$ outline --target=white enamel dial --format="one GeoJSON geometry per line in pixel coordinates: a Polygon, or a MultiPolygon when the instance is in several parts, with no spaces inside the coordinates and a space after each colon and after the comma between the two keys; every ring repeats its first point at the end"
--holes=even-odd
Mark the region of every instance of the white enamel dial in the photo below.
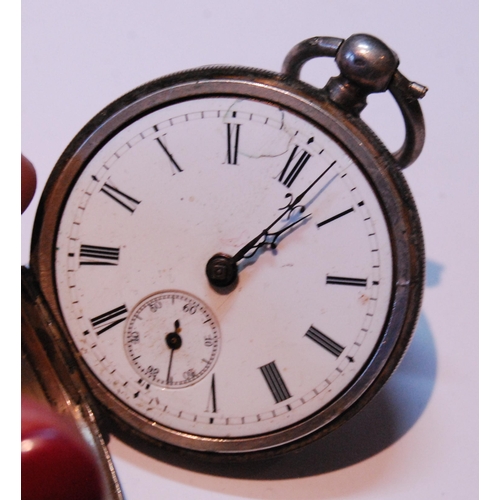
{"type": "Polygon", "coordinates": [[[391,303],[393,265],[390,238],[384,214],[372,186],[354,160],[330,136],[299,115],[258,100],[223,97],[205,97],[178,102],[136,118],[111,137],[88,162],[69,194],[58,228],[55,273],[59,304],[72,339],[90,370],[122,403],[151,421],[182,433],[219,438],[243,438],[278,431],[312,416],[347,390],[366,366],[381,337],[391,303]],[[238,262],[238,282],[228,291],[212,288],[204,271],[209,258],[220,253],[233,256],[270,225],[268,243],[277,232],[276,249],[266,244],[249,252],[238,262]],[[166,334],[178,332],[183,345],[177,351],[166,345],[166,334]],[[311,186],[297,207],[279,219],[288,204],[311,186]],[[182,309],[189,302],[200,307],[192,317],[182,309]],[[217,346],[204,344],[215,338],[217,346]],[[170,356],[174,359],[168,376],[170,356]]]}

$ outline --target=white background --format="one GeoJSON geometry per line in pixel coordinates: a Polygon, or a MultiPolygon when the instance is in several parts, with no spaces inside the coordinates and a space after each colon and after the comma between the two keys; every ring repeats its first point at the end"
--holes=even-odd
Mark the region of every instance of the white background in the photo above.
{"type": "MultiPolygon", "coordinates": [[[[127,500],[186,499],[273,499],[294,500],[337,499],[432,500],[436,499],[473,500],[478,497],[478,37],[478,4],[471,0],[422,0],[415,2],[396,0],[273,0],[187,0],[181,1],[24,0],[22,10],[22,151],[37,167],[39,183],[35,200],[22,218],[22,264],[29,261],[29,238],[36,205],[52,166],[74,135],[108,103],[138,85],[167,73],[208,64],[242,65],[279,71],[285,55],[295,43],[315,35],[343,37],[363,32],[379,36],[400,56],[402,74],[429,87],[429,94],[421,101],[427,126],[426,146],[419,160],[405,172],[420,211],[426,243],[427,283],[422,313],[413,342],[403,362],[380,394],[358,415],[336,433],[292,455],[264,463],[242,466],[210,466],[170,457],[170,463],[157,462],[113,439],[110,447],[127,500]]],[[[390,96],[373,96],[363,116],[393,151],[403,140],[403,123],[390,96]]],[[[318,60],[306,66],[302,78],[321,86],[335,67],[329,60],[318,60]]]]}

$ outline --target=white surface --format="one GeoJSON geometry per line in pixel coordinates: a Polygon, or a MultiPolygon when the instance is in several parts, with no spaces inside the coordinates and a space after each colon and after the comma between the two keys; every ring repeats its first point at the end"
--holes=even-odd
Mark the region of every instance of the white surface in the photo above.
{"type": "MultiPolygon", "coordinates": [[[[127,500],[175,498],[192,499],[429,499],[473,500],[477,498],[478,462],[477,437],[478,295],[477,208],[478,204],[477,99],[477,3],[472,1],[360,1],[198,1],[168,2],[157,0],[139,2],[23,0],[23,30],[22,149],[39,171],[39,185],[35,201],[23,217],[23,263],[28,262],[30,232],[37,200],[52,166],[71,139],[90,118],[116,97],[153,78],[179,70],[214,63],[251,66],[278,71],[288,50],[297,42],[315,35],[345,37],[362,31],[378,36],[399,54],[402,74],[431,88],[422,103],[427,126],[427,142],[421,157],[406,173],[420,211],[426,242],[429,275],[422,315],[413,342],[401,366],[377,398],[339,432],[290,457],[281,458],[273,463],[239,467],[191,467],[159,463],[113,440],[111,448],[127,500]]],[[[375,96],[363,115],[392,149],[397,149],[403,136],[401,120],[389,96],[375,96]]],[[[327,80],[330,62],[318,61],[307,66],[303,77],[319,84],[327,80]]]]}

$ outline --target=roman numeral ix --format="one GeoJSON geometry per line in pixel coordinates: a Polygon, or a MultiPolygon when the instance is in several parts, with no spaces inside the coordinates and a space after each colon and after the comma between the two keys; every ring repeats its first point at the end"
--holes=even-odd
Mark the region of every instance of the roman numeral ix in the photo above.
{"type": "Polygon", "coordinates": [[[291,397],[291,395],[288,390],[283,379],[280,374],[278,370],[274,361],[270,363],[259,368],[274,398],[276,403],[283,401],[291,397]]]}

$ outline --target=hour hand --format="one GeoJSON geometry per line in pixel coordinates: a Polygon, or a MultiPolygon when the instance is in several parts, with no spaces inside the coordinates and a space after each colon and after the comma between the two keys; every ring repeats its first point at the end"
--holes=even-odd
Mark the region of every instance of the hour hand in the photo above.
{"type": "Polygon", "coordinates": [[[250,258],[255,255],[258,250],[263,247],[268,246],[274,250],[277,246],[279,237],[284,233],[296,226],[312,215],[310,214],[306,215],[288,224],[276,231],[271,231],[272,227],[283,218],[286,214],[290,215],[294,208],[298,208],[300,212],[304,212],[304,207],[298,207],[291,202],[288,206],[283,208],[284,212],[269,226],[262,231],[258,236],[254,238],[244,246],[235,254],[231,256],[225,254],[219,253],[210,258],[206,266],[206,275],[211,285],[217,288],[225,288],[236,283],[238,274],[238,262],[245,258],[250,258]]]}
{"type": "Polygon", "coordinates": [[[218,253],[211,257],[207,263],[206,268],[206,275],[211,285],[217,288],[224,288],[236,284],[238,273],[238,262],[244,258],[251,258],[261,248],[267,245],[274,249],[277,245],[277,241],[280,235],[298,224],[311,215],[309,214],[289,224],[277,231],[271,232],[268,230],[283,217],[284,213],[272,224],[240,249],[237,253],[232,256],[222,253],[218,253]]]}
{"type": "Polygon", "coordinates": [[[310,213],[276,231],[271,229],[286,216],[290,219],[291,215],[296,209],[303,214],[305,207],[299,204],[308,192],[320,181],[331,168],[335,165],[336,161],[329,165],[306,189],[295,198],[290,193],[285,196],[290,199],[287,206],[282,208],[282,212],[271,224],[261,231],[261,233],[251,240],[232,256],[220,253],[216,254],[210,258],[206,266],[206,275],[211,285],[217,288],[224,288],[236,283],[238,272],[238,262],[245,258],[250,258],[262,247],[267,245],[274,249],[276,248],[279,236],[306,219],[312,215],[310,213]]]}
{"type": "Polygon", "coordinates": [[[207,263],[205,270],[208,280],[213,287],[218,288],[224,288],[235,284],[238,277],[238,262],[243,259],[248,259],[254,256],[258,250],[266,245],[274,249],[278,244],[278,238],[285,232],[291,229],[311,216],[310,213],[299,219],[283,227],[277,231],[270,232],[267,228],[232,256],[221,253],[218,253],[211,257],[207,263]]]}
{"type": "Polygon", "coordinates": [[[267,245],[272,249],[276,249],[278,242],[278,237],[282,234],[311,216],[311,214],[307,214],[299,219],[285,226],[279,230],[273,232],[265,231],[238,251],[232,258],[236,263],[245,258],[250,258],[261,248],[267,245]]]}
{"type": "Polygon", "coordinates": [[[286,198],[290,198],[287,205],[280,210],[284,211],[268,226],[257,236],[239,250],[231,259],[236,263],[245,258],[249,258],[253,256],[257,250],[263,246],[268,245],[272,248],[276,248],[277,242],[279,236],[307,218],[311,216],[311,213],[289,224],[277,231],[273,231],[273,227],[281,221],[286,215],[289,220],[296,209],[301,213],[305,212],[305,207],[300,204],[306,195],[326,174],[335,164],[335,161],[327,168],[303,191],[294,199],[291,193],[286,194],[286,198]]]}

